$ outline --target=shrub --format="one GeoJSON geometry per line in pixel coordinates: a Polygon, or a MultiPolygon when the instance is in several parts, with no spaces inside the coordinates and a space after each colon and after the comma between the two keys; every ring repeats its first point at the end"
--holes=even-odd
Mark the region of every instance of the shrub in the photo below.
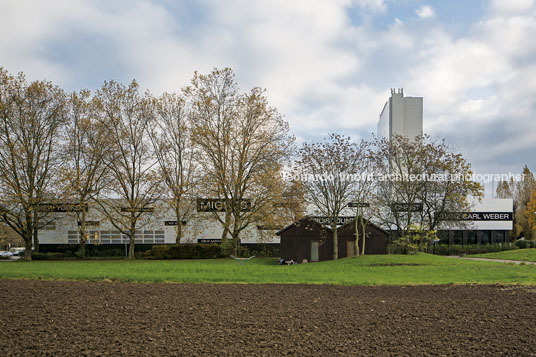
{"type": "Polygon", "coordinates": [[[146,252],[139,255],[141,258],[152,259],[210,259],[222,257],[220,244],[181,244],[179,245],[156,245],[146,252]]]}
{"type": "Polygon", "coordinates": [[[73,255],[67,253],[61,252],[32,252],[32,260],[59,260],[70,259],[74,259],[73,255]]]}
{"type": "Polygon", "coordinates": [[[518,248],[522,249],[527,248],[534,248],[535,246],[535,241],[529,240],[518,240],[514,243],[518,248]]]}
{"type": "Polygon", "coordinates": [[[125,250],[121,248],[112,248],[114,249],[100,250],[95,249],[93,250],[86,250],[86,257],[124,257],[125,255],[125,250]]]}
{"type": "Polygon", "coordinates": [[[408,235],[400,237],[396,240],[390,245],[390,249],[393,254],[416,254],[419,247],[412,235],[408,235]]]}
{"type": "Polygon", "coordinates": [[[280,255],[280,249],[279,244],[267,244],[260,243],[256,244],[249,244],[241,246],[243,247],[247,247],[248,248],[250,252],[248,256],[255,255],[253,256],[260,257],[279,257],[280,255]]]}
{"type": "Polygon", "coordinates": [[[479,244],[467,245],[435,245],[433,248],[433,253],[439,255],[457,255],[474,254],[478,254],[494,252],[517,249],[518,248],[516,245],[508,243],[496,243],[494,244],[485,244],[477,245],[479,244]]]}

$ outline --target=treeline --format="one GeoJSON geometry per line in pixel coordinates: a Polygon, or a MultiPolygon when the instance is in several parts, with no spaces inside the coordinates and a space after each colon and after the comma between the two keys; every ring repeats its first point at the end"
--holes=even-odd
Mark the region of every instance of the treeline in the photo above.
{"type": "MultiPolygon", "coordinates": [[[[272,220],[276,206],[272,203],[281,201],[286,188],[279,173],[291,153],[293,138],[289,134],[289,127],[277,110],[269,105],[262,89],[254,88],[245,93],[239,92],[231,69],[215,70],[207,75],[195,73],[190,84],[177,93],[167,93],[157,97],[148,92],[141,92],[135,80],[127,86],[110,80],[94,93],[86,90],[70,93],[47,81],[28,82],[23,74],[13,76],[0,68],[0,214],[4,223],[17,232],[24,240],[26,248],[25,258],[30,259],[33,244],[38,251],[38,229],[47,219],[46,203],[67,202],[80,208],[74,210],[79,221],[82,255],[88,235],[86,217],[88,202],[93,202],[115,228],[130,238],[129,258],[134,258],[134,236],[158,199],[166,199],[174,211],[178,222],[185,220],[194,210],[195,196],[222,198],[228,209],[222,214],[214,214],[224,227],[223,246],[238,245],[240,232],[255,222],[272,220]],[[241,201],[254,197],[250,210],[245,211],[238,208],[241,201]]],[[[178,244],[182,233],[179,223],[176,240],[178,244]]]]}
{"type": "MultiPolygon", "coordinates": [[[[429,244],[431,235],[441,223],[453,225],[458,223],[441,221],[446,211],[460,212],[468,209],[471,197],[482,197],[482,186],[472,181],[455,179],[472,175],[470,164],[443,140],[435,140],[425,135],[414,138],[395,137],[356,141],[338,134],[329,134],[323,142],[304,143],[297,150],[287,122],[276,109],[270,106],[263,90],[256,87],[247,92],[240,92],[231,69],[215,69],[206,76],[195,72],[190,84],[177,92],[157,96],[141,91],[135,80],[127,86],[110,80],[93,93],[86,90],[70,93],[47,81],[28,82],[23,74],[15,76],[0,68],[0,215],[3,221],[23,238],[26,248],[25,258],[30,259],[33,244],[39,250],[38,228],[51,219],[47,204],[66,203],[79,207],[73,210],[79,223],[82,256],[88,236],[86,215],[88,204],[94,205],[115,228],[130,238],[129,258],[134,258],[134,237],[151,215],[155,202],[164,198],[174,212],[177,222],[187,221],[195,212],[196,197],[215,198],[225,203],[225,210],[212,216],[222,224],[222,249],[226,252],[237,251],[242,231],[253,225],[277,229],[306,215],[308,205],[315,208],[315,214],[327,217],[333,227],[339,216],[351,209],[360,225],[372,220],[393,230],[399,238],[419,231],[419,245],[429,244]],[[247,210],[241,209],[244,201],[249,201],[247,210]],[[369,179],[384,174],[384,180],[369,179]]],[[[176,243],[183,237],[182,224],[177,224],[176,243]]],[[[333,254],[338,257],[336,235],[333,254]]]]}
{"type": "Polygon", "coordinates": [[[513,235],[518,238],[523,237],[528,240],[534,240],[536,236],[536,179],[526,164],[522,171],[523,180],[519,181],[515,181],[511,177],[509,181],[500,181],[496,187],[496,198],[511,198],[514,202],[514,224],[513,235]]]}

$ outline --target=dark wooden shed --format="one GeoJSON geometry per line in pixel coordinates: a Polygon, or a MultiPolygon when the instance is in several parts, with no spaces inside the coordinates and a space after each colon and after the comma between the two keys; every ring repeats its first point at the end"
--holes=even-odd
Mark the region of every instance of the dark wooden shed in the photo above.
{"type": "MultiPolygon", "coordinates": [[[[388,233],[384,230],[370,222],[367,222],[365,229],[366,234],[365,245],[365,255],[380,254],[387,254],[387,247],[388,233]]],[[[339,257],[345,257],[355,255],[355,221],[352,221],[338,228],[338,245],[339,257]]],[[[363,240],[362,227],[358,221],[359,241],[359,252],[362,253],[363,240]]]]}
{"type": "Polygon", "coordinates": [[[333,234],[331,229],[310,218],[304,218],[282,229],[276,233],[280,238],[280,254],[282,259],[287,260],[293,260],[299,264],[306,258],[308,262],[315,261],[320,261],[333,259],[333,234]]]}
{"type": "MultiPolygon", "coordinates": [[[[311,218],[304,218],[275,233],[280,237],[280,254],[282,259],[287,260],[293,260],[299,264],[305,259],[309,262],[329,260],[333,259],[333,231],[328,227],[319,223],[311,218]]],[[[369,222],[366,227],[367,236],[365,246],[365,254],[386,254],[387,232],[369,222]]],[[[355,225],[353,221],[338,228],[338,256],[341,258],[355,255],[355,225]]],[[[362,247],[362,237],[361,236],[359,242],[360,252],[362,247]]]]}

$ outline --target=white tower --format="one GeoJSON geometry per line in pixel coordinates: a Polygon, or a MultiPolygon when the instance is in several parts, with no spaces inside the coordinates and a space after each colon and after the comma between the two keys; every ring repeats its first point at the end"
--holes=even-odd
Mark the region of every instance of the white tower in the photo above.
{"type": "Polygon", "coordinates": [[[389,140],[396,134],[410,138],[423,134],[423,97],[404,97],[402,88],[397,89],[391,89],[391,96],[385,104],[381,113],[377,126],[377,132],[378,138],[388,138],[389,140]]]}

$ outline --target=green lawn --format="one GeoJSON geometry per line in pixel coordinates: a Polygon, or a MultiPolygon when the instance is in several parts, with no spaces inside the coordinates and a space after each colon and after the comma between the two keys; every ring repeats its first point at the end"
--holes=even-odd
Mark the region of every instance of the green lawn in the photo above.
{"type": "Polygon", "coordinates": [[[522,249],[506,251],[490,253],[471,255],[466,255],[469,257],[490,258],[497,259],[514,260],[536,262],[536,248],[530,248],[526,249],[522,249]]]}
{"type": "Polygon", "coordinates": [[[395,255],[384,255],[349,258],[333,261],[287,266],[279,266],[276,259],[264,258],[256,258],[242,265],[231,259],[205,260],[179,260],[151,261],[147,260],[127,261],[112,260],[7,262],[0,262],[0,279],[56,279],[97,281],[102,280],[147,282],[222,283],[285,283],[363,285],[398,285],[479,283],[483,284],[508,283],[536,285],[536,267],[531,265],[521,265],[463,260],[425,254],[419,254],[415,256],[395,255]]]}

